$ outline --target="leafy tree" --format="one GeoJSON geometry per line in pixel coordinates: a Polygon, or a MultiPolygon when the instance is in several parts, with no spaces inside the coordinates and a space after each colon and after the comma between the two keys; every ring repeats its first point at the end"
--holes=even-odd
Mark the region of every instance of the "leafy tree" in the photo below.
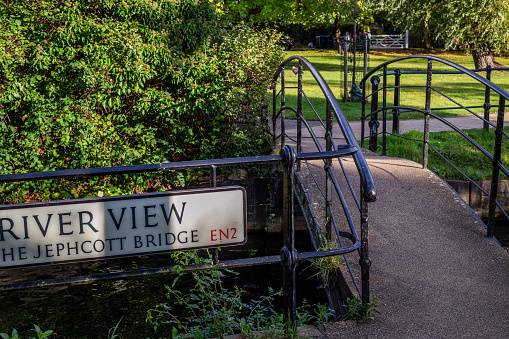
{"type": "MultiPolygon", "coordinates": [[[[0,151],[0,174],[188,160],[213,157],[240,156],[267,151],[268,143],[259,124],[259,111],[271,74],[281,59],[281,51],[265,39],[270,33],[258,33],[248,28],[236,27],[225,30],[218,26],[216,12],[208,0],[153,1],[149,0],[0,0],[0,151]]],[[[122,194],[149,189],[161,190],[182,182],[181,178],[171,178],[165,174],[113,178],[100,178],[78,187],[71,181],[6,184],[0,187],[3,199],[14,201],[93,195],[99,190],[105,194],[122,194]]]]}
{"type": "Polygon", "coordinates": [[[506,51],[509,45],[509,0],[451,0],[447,1],[435,0],[424,1],[420,0],[387,0],[375,5],[391,13],[395,23],[402,27],[423,31],[425,37],[429,37],[432,31],[438,37],[443,39],[447,49],[460,45],[472,53],[476,68],[483,68],[488,65],[499,66],[493,55],[494,52],[506,51]]]}
{"type": "Polygon", "coordinates": [[[303,24],[306,27],[317,27],[326,24],[334,24],[336,36],[339,40],[340,32],[340,26],[348,24],[353,24],[356,16],[361,19],[357,22],[369,21],[369,16],[364,4],[364,0],[291,0],[287,1],[269,0],[247,0],[243,1],[231,0],[223,0],[218,6],[218,10],[224,19],[230,22],[250,22],[259,25],[263,25],[273,27],[297,23],[303,24]]]}

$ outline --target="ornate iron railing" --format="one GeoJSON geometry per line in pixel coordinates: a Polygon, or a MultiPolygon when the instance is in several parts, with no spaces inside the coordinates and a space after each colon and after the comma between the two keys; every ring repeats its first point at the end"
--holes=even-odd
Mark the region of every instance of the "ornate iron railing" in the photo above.
{"type": "MultiPolygon", "coordinates": [[[[336,157],[338,164],[338,170],[333,169],[333,158],[324,159],[322,169],[316,167],[316,163],[307,161],[298,162],[295,171],[295,194],[306,221],[315,249],[331,244],[339,249],[344,247],[343,241],[346,235],[352,234],[359,239],[361,246],[357,251],[359,266],[344,253],[343,257],[345,268],[342,272],[339,268],[335,273],[335,281],[340,281],[340,286],[334,286],[331,281],[324,280],[332,304],[342,303],[335,298],[345,298],[356,292],[364,303],[369,303],[369,272],[370,262],[368,248],[368,203],[376,200],[376,189],[366,162],[359,150],[348,157],[336,157]],[[311,204],[307,192],[312,189],[316,191],[314,198],[320,197],[319,202],[311,204]],[[356,177],[360,195],[355,192],[355,183],[352,177],[356,177]],[[356,277],[361,276],[361,288],[357,285],[356,277]],[[338,209],[333,208],[333,201],[337,201],[338,209]],[[306,167],[307,180],[304,175],[303,163],[306,167]],[[347,168],[344,163],[352,159],[347,168]],[[342,180],[335,179],[340,175],[342,180]]],[[[282,146],[293,144],[299,152],[307,152],[311,151],[328,152],[345,146],[337,144],[339,140],[360,150],[354,135],[330,88],[312,64],[303,57],[293,56],[284,61],[277,71],[273,79],[272,94],[272,128],[274,147],[278,144],[282,146]],[[325,122],[320,116],[304,89],[303,78],[304,70],[311,75],[323,93],[323,99],[326,103],[325,122]],[[296,117],[296,134],[295,139],[288,134],[286,112],[293,112],[296,117]],[[297,76],[296,87],[289,82],[285,72],[288,65],[292,65],[292,71],[297,76]],[[319,125],[313,126],[303,115],[304,109],[315,115],[319,125]],[[296,97],[295,106],[289,105],[286,99],[289,92],[296,97]]]]}
{"type": "MultiPolygon", "coordinates": [[[[509,68],[491,68],[471,70],[444,59],[432,56],[413,55],[399,58],[383,63],[372,70],[362,79],[361,84],[364,99],[362,104],[361,127],[361,146],[364,147],[365,140],[369,138],[369,150],[376,151],[378,147],[378,136],[382,135],[382,148],[381,153],[385,156],[387,149],[386,135],[391,135],[403,138],[399,133],[400,115],[409,112],[417,112],[423,115],[423,140],[404,138],[413,141],[423,142],[423,169],[428,167],[429,147],[463,176],[467,180],[489,198],[489,207],[487,227],[487,236],[494,236],[496,207],[508,221],[509,215],[504,210],[497,199],[500,171],[509,178],[509,171],[501,161],[502,142],[509,137],[503,130],[506,102],[509,98],[509,93],[490,81],[493,71],[509,70],[509,68]],[[429,134],[430,118],[442,123],[460,135],[477,149],[491,162],[492,172],[490,192],[488,192],[468,176],[433,145],[430,143],[429,134]],[[466,106],[434,87],[432,81],[436,75],[462,74],[471,78],[480,86],[481,92],[484,88],[484,97],[479,105],[472,105],[466,106]],[[476,118],[482,123],[482,129],[494,128],[493,143],[493,149],[487,150],[482,147],[455,125],[446,119],[437,115],[437,111],[463,109],[467,114],[476,118]],[[422,107],[401,105],[401,91],[405,88],[425,88],[425,99],[422,107]],[[393,65],[408,59],[423,59],[427,61],[427,71],[403,71],[393,65]],[[409,86],[403,85],[402,76],[412,74],[426,74],[426,84],[419,86],[409,86]],[[432,93],[436,93],[451,102],[451,106],[445,107],[431,107],[432,93]],[[447,66],[452,70],[442,71],[434,70],[434,62],[447,66]],[[497,115],[496,122],[491,122],[489,116],[491,108],[497,108],[497,115]],[[392,114],[392,131],[387,131],[387,118],[392,114]],[[492,94],[498,95],[498,105],[493,105],[490,99],[492,94]],[[393,104],[388,103],[387,94],[393,90],[393,104]],[[368,121],[369,137],[365,135],[365,122],[368,121]],[[394,76],[394,85],[389,85],[388,77],[394,76]],[[476,73],[480,72],[486,72],[486,79],[476,73]],[[369,86],[368,81],[371,85],[371,94],[366,94],[369,86]],[[475,113],[476,109],[482,110],[481,114],[475,113]],[[394,67],[394,71],[389,71],[389,66],[394,67]],[[366,106],[370,102],[369,113],[366,106]],[[380,119],[383,124],[380,132],[380,119]],[[380,92],[382,96],[381,104],[379,98],[380,92]]],[[[473,129],[481,127],[472,125],[473,129]]]]}

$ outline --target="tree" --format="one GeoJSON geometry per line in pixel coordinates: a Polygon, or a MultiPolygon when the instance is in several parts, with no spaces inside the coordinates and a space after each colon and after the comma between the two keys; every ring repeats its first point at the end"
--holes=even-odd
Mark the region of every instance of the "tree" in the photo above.
{"type": "Polygon", "coordinates": [[[416,31],[420,30],[427,41],[431,34],[444,40],[446,48],[454,48],[460,45],[472,54],[474,62],[476,68],[484,68],[489,65],[494,66],[499,66],[494,57],[493,52],[507,51],[509,44],[509,0],[450,0],[446,1],[436,0],[387,0],[375,6],[390,13],[394,23],[400,27],[416,31]]]}
{"type": "Polygon", "coordinates": [[[474,60],[475,68],[484,68],[489,65],[494,66],[502,66],[494,59],[493,52],[507,51],[509,44],[509,0],[451,0],[445,2],[446,6],[444,10],[440,15],[441,21],[439,36],[443,37],[446,42],[446,47],[450,48],[459,43],[471,52],[474,60]]]}
{"type": "MultiPolygon", "coordinates": [[[[80,168],[126,165],[260,154],[270,150],[270,143],[260,124],[260,109],[273,72],[282,60],[282,51],[266,37],[271,33],[257,32],[244,26],[225,30],[218,25],[215,10],[208,0],[143,1],[138,0],[0,0],[0,152],[0,174],[80,168]]],[[[25,199],[50,199],[48,192],[84,197],[99,189],[106,194],[124,194],[147,189],[158,190],[182,183],[183,177],[172,178],[163,174],[153,174],[93,179],[77,188],[70,180],[51,184],[51,188],[44,182],[1,184],[2,201],[21,201],[25,199]]]]}
{"type": "Polygon", "coordinates": [[[310,28],[328,24],[334,25],[336,36],[339,43],[340,31],[341,26],[348,24],[353,24],[356,17],[360,19],[357,23],[369,21],[369,17],[365,11],[365,0],[290,0],[286,1],[274,0],[223,0],[218,6],[218,10],[228,22],[238,22],[240,21],[249,22],[259,25],[273,27],[283,27],[289,24],[293,24],[298,23],[310,28]]]}

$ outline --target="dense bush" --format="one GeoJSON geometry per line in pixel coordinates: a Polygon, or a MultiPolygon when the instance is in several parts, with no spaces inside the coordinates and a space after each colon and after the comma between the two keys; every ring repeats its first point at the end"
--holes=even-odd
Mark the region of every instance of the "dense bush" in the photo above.
{"type": "MultiPolygon", "coordinates": [[[[226,30],[218,26],[214,9],[208,0],[153,1],[149,0],[82,0],[72,1],[50,0],[0,0],[0,174],[190,160],[215,157],[239,156],[267,151],[268,143],[260,127],[258,116],[269,78],[281,59],[281,53],[270,40],[270,32],[258,33],[246,27],[237,27],[226,30]]],[[[19,201],[86,196],[97,194],[119,194],[168,188],[177,178],[157,174],[100,178],[77,183],[66,180],[3,185],[2,201],[19,201]]]]}

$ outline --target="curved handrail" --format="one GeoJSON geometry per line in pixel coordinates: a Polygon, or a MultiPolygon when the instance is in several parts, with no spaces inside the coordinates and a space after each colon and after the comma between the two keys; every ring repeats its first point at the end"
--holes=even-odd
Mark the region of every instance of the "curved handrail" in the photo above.
{"type": "MultiPolygon", "coordinates": [[[[423,168],[427,168],[428,156],[428,147],[432,148],[438,155],[468,180],[489,196],[490,201],[489,205],[487,231],[487,236],[494,236],[495,206],[499,208],[504,216],[509,220],[509,214],[505,212],[497,201],[499,176],[500,172],[509,177],[509,171],[501,161],[502,146],[502,137],[509,138],[507,134],[503,129],[506,104],[509,99],[509,93],[491,81],[491,72],[495,70],[505,70],[509,68],[491,68],[470,70],[453,62],[437,57],[426,55],[413,55],[394,59],[377,66],[364,76],[361,83],[365,99],[371,97],[371,111],[368,115],[370,119],[369,146],[371,150],[377,150],[378,122],[378,113],[383,111],[383,137],[382,154],[386,153],[386,135],[391,133],[386,131],[386,114],[394,114],[393,121],[398,127],[399,121],[399,114],[403,112],[416,111],[424,115],[424,125],[423,140],[418,140],[423,142],[423,168]],[[491,186],[489,194],[449,160],[436,148],[429,141],[429,120],[430,116],[446,125],[459,134],[484,155],[492,164],[492,175],[491,186]],[[494,149],[492,154],[485,149],[452,123],[432,113],[430,105],[432,91],[436,92],[484,122],[483,128],[487,131],[490,125],[495,128],[494,149]],[[484,106],[464,106],[441,91],[432,86],[432,74],[464,74],[473,79],[476,83],[485,88],[484,101],[484,106]],[[399,105],[399,88],[418,87],[426,88],[426,98],[425,109],[403,106],[399,105]],[[404,74],[427,74],[426,86],[402,86],[398,77],[394,86],[388,86],[386,79],[388,74],[398,76],[404,74]],[[396,68],[394,72],[387,72],[387,66],[404,60],[417,58],[427,60],[428,66],[426,71],[402,71],[396,68]],[[494,107],[490,102],[491,92],[499,96],[498,111],[496,125],[489,122],[489,114],[490,108],[494,107]],[[395,98],[394,105],[387,105],[386,98],[387,88],[395,88],[395,98]],[[457,71],[439,71],[433,70],[433,60],[457,71]],[[471,109],[484,107],[484,118],[475,113],[471,109]],[[370,79],[373,86],[370,94],[366,95],[366,82],[370,79]],[[382,109],[378,105],[378,93],[382,92],[383,98],[382,109]],[[486,78],[480,76],[476,72],[487,71],[486,78]],[[379,88],[381,70],[384,81],[381,88],[379,88]]],[[[361,145],[364,145],[364,124],[366,119],[365,108],[365,102],[363,102],[361,122],[362,128],[361,145]]],[[[399,129],[393,125],[393,131],[398,133],[399,129]]],[[[436,110],[445,108],[435,108],[436,110]]]]}
{"type": "Polygon", "coordinates": [[[314,77],[327,100],[330,104],[336,118],[339,124],[343,134],[348,144],[353,145],[359,150],[353,157],[358,171],[361,178],[364,189],[364,197],[367,202],[371,202],[376,201],[376,188],[367,164],[360,150],[361,150],[357,142],[354,134],[348,122],[328,85],[320,74],[316,69],[306,58],[299,56],[292,56],[284,61],[277,70],[273,78],[273,83],[276,82],[285,66],[296,60],[301,60],[314,77]]]}
{"type": "Polygon", "coordinates": [[[361,83],[364,83],[373,75],[379,70],[386,66],[403,60],[412,59],[424,59],[437,61],[456,69],[461,72],[473,78],[484,85],[490,87],[490,89],[502,96],[507,100],[509,100],[509,93],[495,84],[472,71],[462,66],[442,58],[437,57],[429,55],[411,55],[393,59],[381,64],[376,67],[369,72],[362,78],[361,83]]]}

